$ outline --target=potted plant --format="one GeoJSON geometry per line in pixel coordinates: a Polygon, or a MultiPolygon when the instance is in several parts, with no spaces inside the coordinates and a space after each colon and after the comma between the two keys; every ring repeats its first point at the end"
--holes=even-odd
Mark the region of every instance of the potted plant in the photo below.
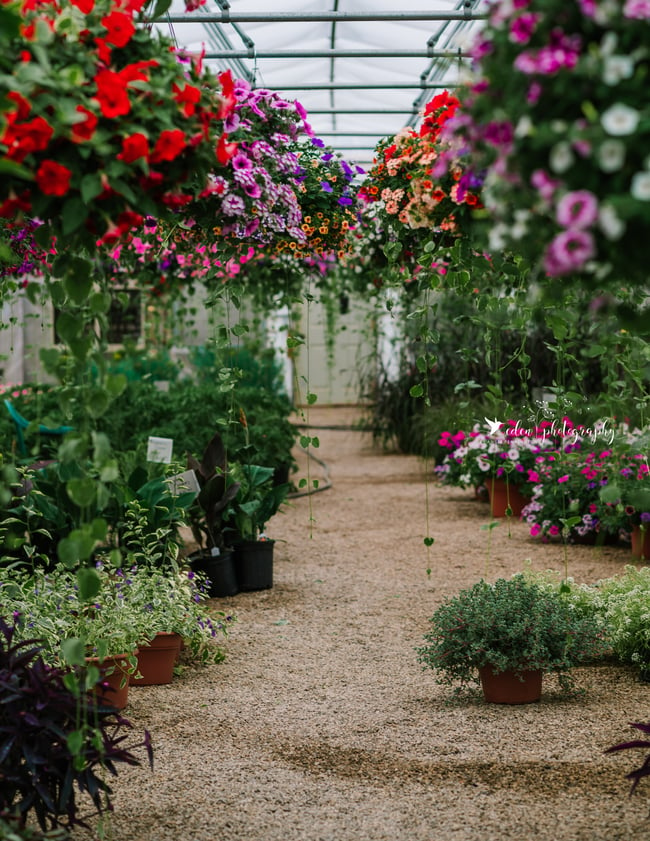
{"type": "Polygon", "coordinates": [[[234,620],[221,612],[209,613],[205,601],[207,595],[201,578],[192,571],[180,567],[178,563],[178,548],[175,543],[168,544],[165,553],[165,528],[153,534],[143,527],[138,504],[133,502],[128,519],[129,527],[125,534],[125,545],[133,547],[125,554],[122,566],[115,571],[115,585],[124,604],[133,615],[141,617],[148,627],[146,633],[138,642],[138,671],[130,675],[130,683],[143,685],[170,683],[182,642],[186,644],[193,654],[217,662],[223,659],[223,652],[213,644],[219,635],[227,636],[227,625],[234,620]]]}
{"type": "Polygon", "coordinates": [[[288,483],[278,485],[273,483],[274,468],[250,464],[238,464],[233,466],[233,475],[239,482],[239,490],[228,513],[228,519],[232,524],[237,536],[235,546],[235,566],[238,583],[240,590],[254,590],[271,588],[273,584],[273,555],[274,541],[269,539],[265,533],[266,523],[275,515],[286,500],[290,487],[288,483]]]}
{"type": "Polygon", "coordinates": [[[424,637],[426,644],[416,650],[423,666],[436,670],[438,682],[449,685],[459,681],[461,687],[480,682],[483,688],[486,701],[502,703],[524,703],[540,700],[543,672],[554,672],[558,674],[561,686],[567,692],[574,687],[569,671],[575,666],[607,651],[607,645],[602,624],[593,614],[577,611],[559,590],[529,580],[521,573],[509,579],[500,579],[491,584],[483,580],[442,602],[431,619],[431,628],[424,637]],[[532,678],[532,686],[520,695],[511,695],[507,693],[523,688],[527,678],[532,678]],[[491,676],[503,679],[504,687],[491,688],[491,676]]]}
{"type": "MultiPolygon", "coordinates": [[[[112,809],[107,770],[116,775],[118,764],[139,765],[141,761],[132,752],[134,748],[145,746],[152,765],[152,752],[149,735],[146,731],[142,743],[126,746],[125,741],[133,725],[112,709],[98,706],[84,693],[84,679],[69,669],[50,665],[41,656],[38,640],[18,640],[14,628],[0,618],[0,682],[5,689],[0,711],[0,815],[7,826],[21,831],[28,817],[32,816],[43,831],[56,827],[88,827],[86,816],[89,803],[101,814],[112,809]],[[89,801],[83,803],[83,816],[77,797],[79,792],[89,795],[89,801]]],[[[3,834],[0,820],[0,834],[3,838],[16,836],[3,834]]]]}
{"type": "Polygon", "coordinates": [[[234,596],[238,591],[233,562],[233,551],[226,547],[226,522],[230,506],[240,490],[240,482],[233,481],[229,475],[225,446],[220,434],[216,433],[205,448],[200,461],[188,453],[187,466],[194,472],[200,487],[198,496],[188,512],[189,521],[194,538],[200,549],[188,557],[193,570],[205,573],[209,581],[209,592],[212,597],[234,596]]]}
{"type": "Polygon", "coordinates": [[[37,568],[30,576],[16,569],[6,570],[0,597],[0,605],[3,615],[15,615],[17,639],[39,638],[42,658],[52,666],[85,666],[94,679],[98,695],[117,709],[123,709],[128,701],[128,675],[136,669],[138,643],[146,635],[146,618],[133,612],[123,598],[110,567],[98,562],[97,567],[80,569],[75,573],[58,564],[49,572],[37,568]]]}

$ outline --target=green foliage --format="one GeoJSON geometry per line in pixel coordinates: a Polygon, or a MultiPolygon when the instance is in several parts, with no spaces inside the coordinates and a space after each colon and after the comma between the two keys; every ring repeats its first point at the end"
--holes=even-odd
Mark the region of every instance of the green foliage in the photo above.
{"type": "Polygon", "coordinates": [[[134,340],[125,340],[123,348],[111,354],[108,365],[108,369],[111,373],[124,375],[127,380],[144,379],[151,381],[173,381],[178,378],[180,371],[180,365],[173,361],[168,350],[164,348],[139,348],[134,340]]]}
{"type": "Polygon", "coordinates": [[[570,598],[579,610],[591,613],[606,625],[613,653],[621,662],[631,664],[638,668],[646,679],[650,676],[650,567],[645,566],[640,568],[628,565],[622,574],[598,581],[595,585],[570,585],[570,598]]]}
{"type": "Polygon", "coordinates": [[[449,685],[459,682],[462,687],[478,680],[478,669],[490,664],[498,673],[507,669],[518,671],[534,669],[558,673],[563,688],[571,690],[572,682],[568,673],[571,668],[607,651],[603,624],[594,616],[575,610],[572,604],[557,590],[551,590],[518,574],[509,579],[498,579],[492,585],[483,580],[442,602],[431,619],[431,628],[424,636],[426,644],[416,650],[422,666],[435,669],[438,682],[449,685]]]}
{"type": "Polygon", "coordinates": [[[274,468],[251,464],[235,464],[232,468],[233,479],[239,483],[240,487],[227,516],[233,526],[238,538],[245,540],[257,540],[264,531],[269,520],[275,515],[286,500],[289,490],[289,484],[274,484],[274,468]]]}

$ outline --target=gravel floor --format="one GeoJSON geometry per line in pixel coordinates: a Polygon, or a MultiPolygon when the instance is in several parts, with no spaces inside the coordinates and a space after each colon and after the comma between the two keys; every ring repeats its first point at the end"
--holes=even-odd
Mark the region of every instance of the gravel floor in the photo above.
{"type": "MultiPolygon", "coordinates": [[[[563,568],[562,549],[529,540],[525,525],[503,523],[490,533],[480,527],[489,521],[487,506],[467,493],[426,484],[425,466],[418,458],[378,453],[367,435],[344,427],[359,416],[353,409],[310,409],[309,422],[319,426],[320,456],[327,464],[333,487],[310,498],[301,498],[271,522],[270,535],[276,539],[274,589],[213,602],[237,614],[223,665],[187,670],[168,687],[131,687],[127,714],[136,726],[150,728],[155,748],[155,769],[122,769],[116,782],[109,837],[121,841],[535,841],[624,841],[650,838],[649,783],[630,799],[625,775],[643,755],[603,755],[605,747],[634,735],[628,722],[649,719],[650,686],[639,684],[630,670],[609,665],[581,669],[578,676],[585,697],[566,700],[547,676],[541,703],[520,707],[487,706],[480,697],[450,703],[450,690],[435,684],[432,673],[422,671],[414,652],[440,599],[485,576],[492,579],[519,571],[528,558],[535,569],[563,568]],[[436,538],[429,551],[422,543],[427,532],[436,538]]],[[[630,559],[624,548],[571,547],[568,572],[578,580],[591,581],[617,573],[630,559]]],[[[311,476],[322,478],[322,467],[310,461],[311,476]]]]}

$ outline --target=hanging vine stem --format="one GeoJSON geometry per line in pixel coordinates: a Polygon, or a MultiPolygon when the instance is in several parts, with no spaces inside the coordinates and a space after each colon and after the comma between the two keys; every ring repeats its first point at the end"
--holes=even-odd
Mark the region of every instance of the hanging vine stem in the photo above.
{"type": "MultiPolygon", "coordinates": [[[[426,287],[424,293],[424,303],[422,316],[424,325],[421,335],[424,346],[422,356],[423,364],[418,366],[424,375],[424,396],[425,407],[430,407],[431,403],[430,392],[430,382],[429,371],[431,366],[435,361],[435,356],[429,354],[429,340],[435,338],[435,331],[429,329],[427,322],[427,314],[435,311],[435,306],[430,303],[430,288],[426,287]]],[[[427,575],[431,576],[431,548],[436,540],[431,535],[430,498],[429,468],[430,462],[429,436],[425,434],[423,438],[423,456],[425,476],[425,531],[424,544],[426,548],[427,566],[427,575]]]]}
{"type": "MultiPolygon", "coordinates": [[[[305,380],[307,384],[306,403],[306,411],[300,408],[300,415],[309,431],[311,431],[309,413],[310,406],[316,402],[317,396],[309,390],[310,370],[310,340],[311,304],[313,300],[311,293],[311,277],[310,275],[307,292],[305,296],[306,306],[306,325],[304,338],[295,334],[287,336],[287,347],[290,353],[301,345],[306,345],[306,373],[305,380]]],[[[299,488],[319,489],[319,481],[311,477],[311,458],[307,459],[307,477],[299,481],[299,488]]],[[[300,444],[306,451],[310,446],[318,449],[320,442],[317,436],[307,435],[300,435],[300,444]]],[[[308,493],[309,515],[309,538],[313,540],[313,524],[315,520],[313,509],[312,494],[308,493]]],[[[296,368],[294,364],[294,381],[296,392],[296,405],[300,406],[302,402],[300,398],[301,388],[296,368]]]]}

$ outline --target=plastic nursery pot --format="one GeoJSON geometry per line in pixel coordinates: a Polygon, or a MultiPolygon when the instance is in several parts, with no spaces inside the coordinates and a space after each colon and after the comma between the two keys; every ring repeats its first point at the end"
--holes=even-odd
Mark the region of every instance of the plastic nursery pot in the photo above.
{"type": "Polygon", "coordinates": [[[90,692],[96,696],[98,703],[109,705],[119,710],[124,709],[128,703],[129,676],[132,669],[128,659],[138,654],[138,650],[130,654],[121,654],[107,657],[101,660],[97,657],[86,657],[86,664],[98,667],[100,675],[100,680],[90,692]]]}
{"type": "Polygon", "coordinates": [[[180,634],[160,632],[146,644],[140,645],[138,655],[138,666],[136,672],[130,675],[129,682],[133,685],[160,685],[172,683],[174,669],[180,650],[182,639],[180,634]],[[139,673],[140,677],[136,677],[139,673]]]}
{"type": "Polygon", "coordinates": [[[541,698],[543,672],[539,670],[517,672],[508,669],[496,674],[490,665],[478,669],[485,700],[489,703],[516,705],[536,702],[541,698]]]}
{"type": "Polygon", "coordinates": [[[258,541],[246,540],[237,544],[235,548],[235,570],[239,589],[243,591],[250,591],[268,589],[273,586],[273,559],[274,541],[266,539],[258,541]]]}
{"type": "Polygon", "coordinates": [[[501,479],[496,478],[487,480],[487,486],[491,509],[491,515],[494,517],[505,517],[508,507],[510,508],[514,517],[519,517],[524,507],[530,502],[530,498],[523,495],[518,487],[501,479]]]}
{"type": "Polygon", "coordinates": [[[227,597],[236,595],[239,591],[236,574],[233,549],[221,550],[220,555],[212,555],[208,552],[201,552],[193,553],[188,559],[192,570],[205,574],[208,580],[208,595],[213,598],[227,597]]]}

